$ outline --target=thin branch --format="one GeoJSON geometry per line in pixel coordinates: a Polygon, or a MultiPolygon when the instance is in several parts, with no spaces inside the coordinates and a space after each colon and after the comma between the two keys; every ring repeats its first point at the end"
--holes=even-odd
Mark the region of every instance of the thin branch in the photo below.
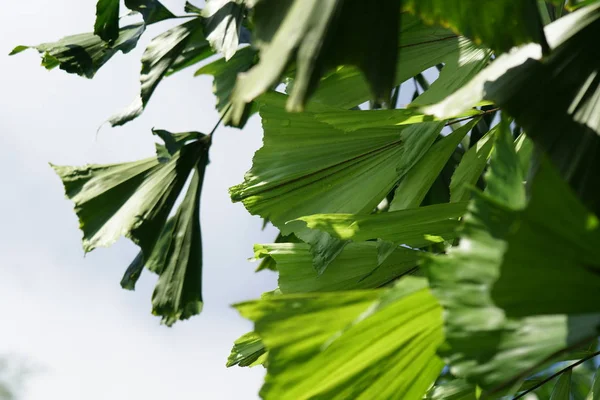
{"type": "Polygon", "coordinates": [[[453,125],[453,124],[469,120],[488,114],[495,112],[499,110],[499,108],[492,108],[494,109],[487,110],[475,115],[456,120],[447,122],[445,126],[453,125]]]}
{"type": "Polygon", "coordinates": [[[554,374],[543,380],[527,390],[520,394],[514,397],[513,400],[516,400],[521,398],[540,387],[551,380],[565,372],[599,355],[600,355],[600,350],[560,370],[554,374]]]}
{"type": "Polygon", "coordinates": [[[229,111],[231,107],[231,104],[229,104],[220,117],[218,121],[215,125],[211,131],[207,136],[211,137],[211,141],[214,134],[222,122],[229,111]]]}

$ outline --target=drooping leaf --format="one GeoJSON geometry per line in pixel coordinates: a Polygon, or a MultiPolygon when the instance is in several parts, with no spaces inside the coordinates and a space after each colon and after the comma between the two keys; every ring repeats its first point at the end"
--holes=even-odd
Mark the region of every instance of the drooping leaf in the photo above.
{"type": "Polygon", "coordinates": [[[460,112],[484,98],[493,101],[514,117],[516,122],[524,129],[540,150],[545,151],[583,201],[586,206],[596,213],[600,212],[600,196],[597,179],[600,173],[600,107],[598,99],[600,95],[600,51],[595,40],[600,34],[600,3],[581,9],[560,19],[546,27],[546,32],[552,52],[544,58],[540,46],[532,44],[521,47],[508,54],[501,56],[463,88],[442,102],[424,110],[444,119],[460,112]]]}
{"type": "Polygon", "coordinates": [[[103,40],[107,42],[113,42],[119,37],[119,12],[120,0],[98,0],[96,7],[96,18],[94,28],[94,34],[98,36],[103,40]]]}
{"type": "MultiPolygon", "coordinates": [[[[195,72],[195,76],[207,74],[214,76],[213,87],[213,92],[217,99],[216,107],[225,120],[230,119],[225,115],[230,114],[231,96],[238,74],[246,71],[256,62],[256,51],[250,47],[245,47],[241,49],[227,61],[223,58],[217,60],[204,66],[195,72]]],[[[248,116],[257,110],[252,106],[247,115],[240,120],[238,126],[243,126],[248,116]]]]}
{"type": "Polygon", "coordinates": [[[298,111],[303,109],[307,98],[326,69],[345,64],[354,65],[363,71],[372,88],[372,96],[380,101],[387,101],[393,85],[396,62],[399,19],[399,1],[385,0],[367,4],[357,0],[336,0],[323,2],[318,0],[262,0],[255,4],[253,12],[254,34],[253,42],[260,51],[260,62],[238,80],[232,96],[232,117],[234,125],[242,118],[246,105],[278,83],[288,64],[295,60],[296,71],[293,89],[287,102],[287,109],[298,111]]]}
{"type": "Polygon", "coordinates": [[[243,316],[255,321],[255,329],[268,350],[267,376],[260,395],[265,399],[303,399],[316,398],[339,399],[357,398],[420,399],[442,369],[442,364],[435,354],[437,347],[443,341],[441,309],[421,278],[418,286],[412,279],[389,291],[363,291],[273,296],[259,301],[237,304],[237,308],[243,316]]]}
{"type": "Polygon", "coordinates": [[[531,42],[540,43],[545,43],[543,27],[537,6],[536,0],[523,0],[519,1],[505,0],[498,0],[491,2],[483,2],[476,0],[405,0],[402,4],[403,9],[408,10],[424,19],[427,23],[447,26],[473,40],[478,44],[482,43],[492,49],[500,52],[507,51],[514,46],[531,42]]]}
{"type": "Polygon", "coordinates": [[[248,332],[235,341],[226,365],[228,368],[237,365],[241,367],[251,367],[261,365],[266,361],[267,355],[265,348],[260,337],[254,332],[248,332]]]}
{"type": "Polygon", "coordinates": [[[206,153],[198,162],[187,192],[173,219],[173,231],[169,232],[168,240],[159,239],[147,262],[149,264],[161,262],[162,266],[157,284],[152,295],[153,314],[161,316],[164,323],[170,326],[178,320],[184,320],[200,313],[203,304],[202,295],[202,245],[200,225],[200,194],[206,165],[209,160],[206,153]]]}
{"type": "Polygon", "coordinates": [[[395,185],[426,152],[441,130],[443,123],[434,122],[345,132],[315,119],[314,114],[322,110],[328,111],[337,110],[321,105],[311,105],[307,112],[290,114],[283,107],[285,96],[273,93],[262,97],[260,110],[264,131],[264,145],[255,155],[252,168],[246,175],[244,183],[230,188],[232,201],[242,201],[249,212],[268,219],[285,234],[294,233],[301,239],[311,244],[316,255],[315,266],[321,272],[343,248],[343,244],[306,228],[302,222],[288,222],[303,216],[321,213],[370,213],[395,185]]]}
{"type": "Polygon", "coordinates": [[[109,121],[112,126],[122,125],[132,120],[141,114],[157,86],[168,71],[179,61],[179,65],[175,68],[181,69],[183,64],[187,63],[192,59],[197,62],[199,57],[207,57],[211,55],[201,44],[205,42],[202,18],[196,18],[181,25],[175,27],[154,38],[145,51],[142,57],[141,84],[140,96],[133,101],[126,109],[112,116],[109,121]],[[194,56],[190,58],[180,59],[186,50],[193,52],[194,56]],[[196,48],[200,42],[200,49],[196,48]]]}
{"type": "Polygon", "coordinates": [[[205,27],[208,40],[215,51],[222,53],[227,62],[236,52],[240,41],[240,33],[243,16],[245,12],[244,0],[208,0],[203,10],[202,14],[206,19],[205,27]]]}
{"type": "MultiPolygon", "coordinates": [[[[165,148],[169,158],[154,157],[129,163],[75,167],[53,166],[64,184],[67,197],[74,202],[83,235],[83,245],[86,252],[101,246],[109,246],[122,236],[128,237],[142,249],[130,266],[121,282],[125,288],[133,289],[143,265],[160,276],[153,298],[153,312],[163,317],[163,321],[170,325],[177,319],[184,319],[200,311],[201,297],[201,249],[198,199],[208,152],[209,139],[198,132],[189,133],[175,134],[165,148]],[[168,218],[192,170],[195,171],[187,193],[175,216],[168,218]]],[[[166,131],[159,131],[161,137],[166,137],[166,131]]]]}
{"type": "Polygon", "coordinates": [[[312,229],[322,230],[341,239],[359,241],[379,238],[391,242],[404,244],[414,247],[420,247],[430,243],[429,236],[441,237],[448,241],[455,237],[455,231],[458,225],[457,219],[465,213],[467,203],[452,203],[427,206],[391,212],[367,215],[343,214],[319,214],[298,218],[298,220],[306,222],[307,226],[312,229]]]}
{"type": "Polygon", "coordinates": [[[119,51],[127,53],[136,47],[139,38],[145,29],[145,24],[135,24],[121,28],[117,39],[110,45],[99,37],[92,33],[87,33],[68,36],[56,42],[50,43],[45,43],[35,46],[17,46],[9,55],[17,54],[27,49],[36,49],[42,56],[42,64],[47,70],[57,67],[69,73],[73,73],[91,79],[100,68],[114,55],[119,51]]]}
{"type": "Polygon", "coordinates": [[[323,273],[319,274],[312,266],[313,256],[308,245],[303,243],[288,243],[255,245],[255,258],[269,258],[274,260],[279,276],[279,288],[283,294],[296,293],[319,292],[376,288],[388,283],[412,270],[417,264],[421,256],[419,251],[397,246],[379,267],[377,257],[377,244],[373,242],[361,242],[359,243],[349,243],[323,273]]]}
{"type": "Polygon", "coordinates": [[[389,207],[389,211],[394,211],[419,207],[436,179],[440,174],[448,161],[462,140],[479,120],[475,119],[434,143],[427,153],[406,175],[399,184],[395,191],[394,197],[389,207]]]}
{"type": "Polygon", "coordinates": [[[129,9],[141,13],[145,24],[148,25],[175,17],[159,0],[125,0],[125,6],[129,9]]]}
{"type": "MultiPolygon", "coordinates": [[[[600,285],[600,276],[590,274],[583,276],[577,269],[587,268],[577,264],[578,257],[565,264],[564,257],[552,258],[561,251],[573,255],[572,235],[576,234],[578,224],[586,223],[577,216],[577,206],[571,215],[574,197],[546,163],[534,181],[531,202],[526,202],[521,168],[507,124],[502,123],[487,179],[487,194],[478,194],[471,204],[462,229],[460,246],[450,251],[448,255],[431,258],[425,265],[434,293],[444,306],[447,347],[444,352],[453,374],[476,383],[490,394],[506,390],[522,379],[557,359],[562,352],[593,339],[600,324],[600,313],[578,301],[581,295],[593,296],[586,287],[600,285]],[[526,279],[528,283],[512,280],[510,285],[500,285],[516,268],[521,268],[519,279],[526,279]],[[543,238],[549,228],[551,233],[560,232],[556,239],[535,241],[536,236],[543,238]],[[530,217],[542,214],[546,225],[539,225],[530,217]],[[527,247],[520,246],[519,242],[525,235],[530,239],[527,247]],[[546,286],[538,300],[538,293],[541,282],[546,286]],[[536,302],[531,301],[531,293],[535,293],[536,302]],[[541,261],[538,255],[547,252],[541,261]],[[561,279],[555,271],[562,270],[561,279]],[[550,191],[553,199],[547,203],[550,191]],[[581,278],[592,281],[582,283],[581,278]]],[[[582,253],[579,259],[592,256],[596,252],[585,236],[574,246],[582,253]]]]}

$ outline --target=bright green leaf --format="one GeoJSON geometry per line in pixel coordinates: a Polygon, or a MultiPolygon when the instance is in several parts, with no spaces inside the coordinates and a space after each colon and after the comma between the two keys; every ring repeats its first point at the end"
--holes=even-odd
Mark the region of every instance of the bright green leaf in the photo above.
{"type": "Polygon", "coordinates": [[[434,353],[443,339],[441,309],[428,289],[409,281],[405,284],[388,291],[364,291],[274,296],[258,301],[239,304],[236,307],[242,315],[254,321],[256,331],[269,351],[267,366],[268,373],[260,395],[265,399],[297,400],[315,398],[340,399],[368,399],[377,398],[413,400],[420,399],[438,375],[443,365],[434,353]]]}
{"type": "Polygon", "coordinates": [[[466,203],[452,203],[450,204],[441,204],[390,212],[367,215],[341,214],[319,214],[298,218],[298,220],[306,222],[307,226],[312,229],[322,230],[344,240],[360,241],[378,238],[396,243],[406,244],[415,247],[420,247],[429,243],[425,235],[441,236],[448,240],[453,239],[458,223],[457,219],[466,212],[466,203]]]}
{"type": "Polygon", "coordinates": [[[359,243],[349,243],[323,273],[319,274],[312,266],[313,256],[308,245],[303,243],[288,243],[255,245],[255,258],[269,258],[274,260],[279,274],[279,287],[282,293],[286,294],[291,293],[322,292],[374,288],[379,287],[413,270],[421,257],[421,252],[397,246],[379,267],[377,257],[377,244],[373,242],[361,242],[359,243]]]}
{"type": "Polygon", "coordinates": [[[241,367],[251,367],[261,365],[266,361],[267,355],[266,350],[259,336],[254,332],[250,332],[245,334],[236,340],[227,361],[226,367],[231,367],[237,365],[241,367]]]}
{"type": "Polygon", "coordinates": [[[475,119],[434,143],[425,156],[407,173],[398,186],[395,191],[394,197],[389,207],[389,211],[394,211],[412,208],[419,207],[436,179],[462,140],[479,120],[475,119]]]}

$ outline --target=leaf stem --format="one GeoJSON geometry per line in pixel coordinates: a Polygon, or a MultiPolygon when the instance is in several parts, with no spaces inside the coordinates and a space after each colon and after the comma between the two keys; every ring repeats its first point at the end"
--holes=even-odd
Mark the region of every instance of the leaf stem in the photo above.
{"type": "Polygon", "coordinates": [[[551,380],[565,372],[599,355],[600,355],[600,351],[598,351],[562,369],[528,389],[522,393],[514,397],[513,400],[516,400],[521,398],[540,387],[551,380]]]}
{"type": "Polygon", "coordinates": [[[447,122],[445,126],[453,125],[453,124],[465,121],[495,112],[499,110],[499,108],[492,108],[494,109],[487,110],[475,115],[456,120],[447,122]]]}

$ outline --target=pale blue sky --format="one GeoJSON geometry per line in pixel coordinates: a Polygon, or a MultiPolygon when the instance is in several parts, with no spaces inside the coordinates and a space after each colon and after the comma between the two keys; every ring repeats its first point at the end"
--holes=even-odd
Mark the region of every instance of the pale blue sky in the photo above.
{"type": "MultiPolygon", "coordinates": [[[[112,113],[129,104],[137,93],[141,54],[149,40],[173,23],[165,23],[149,28],[136,50],[126,56],[118,54],[91,81],[56,70],[49,72],[40,67],[40,58],[33,50],[11,58],[5,56],[16,45],[52,41],[68,34],[90,31],[94,22],[95,0],[34,0],[25,2],[13,1],[0,16],[0,141],[3,156],[0,160],[2,227],[0,231],[0,310],[3,322],[0,332],[0,354],[18,354],[44,370],[28,381],[23,400],[228,399],[255,399],[265,370],[223,367],[234,339],[252,328],[228,304],[254,298],[277,286],[274,273],[253,274],[255,266],[245,260],[252,255],[252,243],[273,241],[275,231],[261,232],[261,219],[249,216],[240,204],[231,204],[226,189],[241,181],[261,140],[260,123],[255,117],[244,131],[220,129],[216,135],[202,198],[202,224],[204,244],[204,310],[202,315],[169,328],[159,325],[159,319],[150,314],[150,299],[156,277],[145,272],[135,293],[121,290],[119,279],[138,249],[125,239],[108,249],[98,249],[84,258],[80,242],[81,234],[70,202],[64,199],[62,187],[47,162],[73,165],[128,161],[153,155],[152,127],[178,131],[192,130],[209,131],[217,119],[209,77],[192,78],[194,67],[167,79],[160,85],[143,116],[122,128],[103,128],[96,138],[96,128],[112,113]]],[[[174,13],[182,14],[184,0],[163,0],[174,13]]]]}

